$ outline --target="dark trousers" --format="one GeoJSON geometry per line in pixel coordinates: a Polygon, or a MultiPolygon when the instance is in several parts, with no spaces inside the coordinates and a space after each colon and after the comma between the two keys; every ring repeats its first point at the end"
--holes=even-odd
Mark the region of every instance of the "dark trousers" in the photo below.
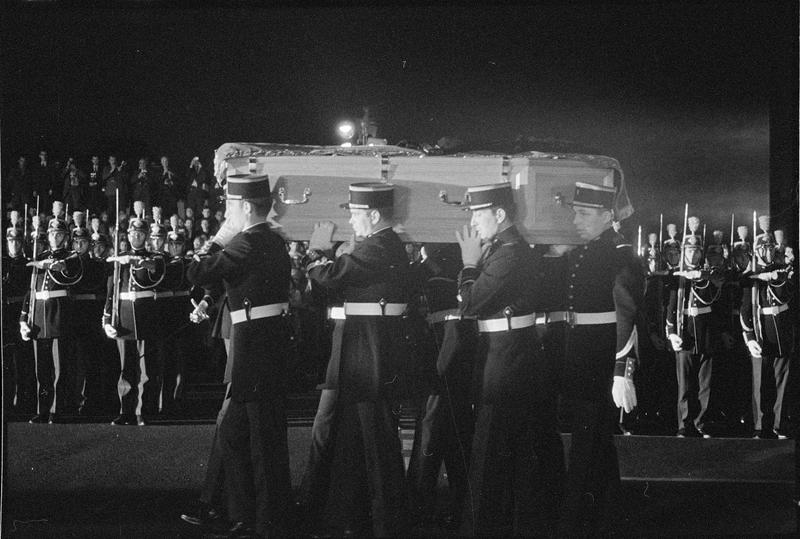
{"type": "Polygon", "coordinates": [[[332,437],[334,441],[327,512],[329,524],[339,527],[357,526],[368,521],[371,514],[372,534],[377,537],[403,535],[407,521],[406,512],[406,498],[403,478],[404,474],[401,445],[391,407],[387,401],[379,399],[375,401],[337,403],[332,437]]]}
{"type": "Polygon", "coordinates": [[[771,419],[773,429],[778,431],[781,427],[782,408],[786,386],[789,378],[789,357],[779,357],[763,353],[761,358],[752,358],[753,387],[752,401],[754,424],[755,430],[760,430],[764,427],[763,423],[767,423],[766,428],[769,429],[771,419]]]}
{"type": "Polygon", "coordinates": [[[460,518],[463,512],[463,505],[467,490],[467,471],[471,450],[474,421],[468,390],[465,394],[453,394],[445,390],[444,394],[435,394],[429,395],[420,410],[416,423],[413,446],[407,476],[411,492],[412,509],[421,516],[432,516],[436,505],[436,491],[440,468],[443,462],[447,471],[447,478],[452,498],[449,513],[456,518],[460,518]]]}
{"type": "Polygon", "coordinates": [[[34,349],[38,400],[37,405],[37,414],[63,413],[68,411],[69,401],[72,388],[65,381],[70,378],[70,366],[66,360],[63,348],[66,343],[63,338],[35,340],[34,349]]]}
{"type": "Polygon", "coordinates": [[[311,431],[311,441],[307,463],[300,486],[300,502],[306,513],[306,517],[313,521],[320,519],[326,504],[330,485],[336,410],[338,390],[324,389],[321,394],[311,431]]]}
{"type": "MultiPolygon", "coordinates": [[[[200,501],[218,508],[223,507],[224,489],[224,470],[219,432],[219,428],[224,418],[230,403],[230,382],[227,382],[225,397],[217,416],[213,440],[207,464],[205,477],[201,491],[200,501]]],[[[231,357],[229,354],[230,348],[230,339],[224,339],[225,347],[229,362],[231,357]]]]}
{"type": "Polygon", "coordinates": [[[678,429],[703,428],[711,394],[712,358],[710,354],[694,354],[689,351],[676,352],[676,371],[678,386],[677,413],[678,423],[678,429]]]}
{"type": "Polygon", "coordinates": [[[520,535],[552,535],[556,523],[564,473],[564,452],[557,426],[554,403],[540,402],[524,406],[512,405],[481,404],[478,411],[469,470],[469,488],[461,530],[462,535],[492,535],[513,533],[520,535]],[[513,515],[510,522],[505,509],[509,504],[513,515]],[[513,529],[501,529],[509,523],[513,525],[513,529]],[[510,493],[510,503],[506,503],[505,496],[510,493]]]}
{"type": "Polygon", "coordinates": [[[218,434],[224,466],[225,485],[229,500],[229,515],[232,520],[254,525],[257,532],[266,536],[275,527],[284,526],[291,489],[289,465],[285,404],[282,399],[246,401],[231,400],[220,425],[218,434]]]}
{"type": "Polygon", "coordinates": [[[571,441],[568,459],[568,468],[558,534],[565,536],[581,536],[596,535],[602,531],[604,517],[613,489],[618,488],[620,481],[617,452],[613,438],[613,434],[618,415],[610,403],[576,400],[567,400],[564,405],[569,408],[572,417],[571,432],[571,441]]]}
{"type": "Polygon", "coordinates": [[[3,397],[6,411],[13,409],[18,412],[34,413],[37,405],[37,394],[34,355],[31,341],[22,341],[18,334],[6,335],[2,354],[3,368],[3,397]]]}

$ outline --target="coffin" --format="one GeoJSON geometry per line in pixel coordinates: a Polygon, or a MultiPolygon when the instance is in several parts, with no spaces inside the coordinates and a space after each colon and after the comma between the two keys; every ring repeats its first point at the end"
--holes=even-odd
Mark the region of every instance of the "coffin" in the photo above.
{"type": "Polygon", "coordinates": [[[395,146],[344,147],[336,146],[309,146],[251,143],[226,143],[215,151],[215,171],[218,177],[236,174],[267,174],[270,178],[274,202],[270,221],[287,240],[307,240],[316,221],[330,220],[336,224],[335,241],[346,240],[351,233],[348,211],[339,206],[348,199],[348,184],[356,182],[389,182],[395,185],[395,207],[396,229],[407,242],[455,242],[454,232],[469,222],[470,215],[460,205],[468,186],[508,181],[512,184],[518,209],[516,223],[530,243],[581,244],[574,231],[570,201],[577,181],[615,187],[622,179],[622,172],[616,159],[601,156],[531,152],[512,155],[480,154],[476,153],[438,156],[395,146]]]}

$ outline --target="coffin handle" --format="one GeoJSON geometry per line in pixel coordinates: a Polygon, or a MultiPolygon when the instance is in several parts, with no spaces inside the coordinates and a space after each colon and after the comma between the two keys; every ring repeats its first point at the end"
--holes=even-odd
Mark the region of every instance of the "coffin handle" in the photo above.
{"type": "Polygon", "coordinates": [[[278,197],[280,201],[284,204],[289,205],[293,205],[306,204],[309,200],[312,193],[310,188],[306,187],[303,192],[303,199],[289,199],[285,198],[286,194],[286,191],[284,187],[280,187],[278,191],[278,197]]]}
{"type": "Polygon", "coordinates": [[[445,190],[441,190],[438,195],[439,200],[443,203],[450,206],[462,206],[462,203],[460,201],[452,202],[454,201],[449,201],[447,193],[445,190]]]}

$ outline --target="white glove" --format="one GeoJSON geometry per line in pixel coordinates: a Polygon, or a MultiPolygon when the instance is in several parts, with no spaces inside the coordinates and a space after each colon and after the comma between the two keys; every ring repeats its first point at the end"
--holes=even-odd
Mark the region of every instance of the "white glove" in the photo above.
{"type": "Polygon", "coordinates": [[[461,250],[462,261],[464,266],[469,266],[476,267],[478,264],[485,249],[487,249],[489,244],[481,246],[481,239],[477,231],[474,231],[469,225],[463,225],[463,234],[456,231],[456,238],[461,250]]]}
{"type": "Polygon", "coordinates": [[[771,272],[766,272],[755,274],[752,278],[767,282],[778,279],[778,271],[773,271],[771,272]]]}
{"type": "Polygon", "coordinates": [[[689,270],[687,271],[678,271],[674,273],[676,276],[683,277],[690,280],[698,280],[701,276],[701,270],[689,270]]]}
{"type": "Polygon", "coordinates": [[[190,312],[189,318],[192,323],[198,324],[205,320],[210,319],[206,311],[208,306],[207,302],[205,300],[201,300],[198,304],[193,298],[191,301],[193,306],[195,307],[191,314],[190,312]]]}
{"type": "Polygon", "coordinates": [[[750,353],[754,358],[760,358],[762,353],[762,349],[758,342],[754,340],[750,340],[746,342],[746,343],[750,353]]]}
{"type": "Polygon", "coordinates": [[[230,221],[226,220],[214,236],[212,242],[222,247],[223,247],[229,243],[231,239],[240,232],[230,225],[230,221]]]}
{"type": "Polygon", "coordinates": [[[335,227],[334,223],[330,221],[323,221],[315,224],[309,240],[309,250],[330,251],[334,245],[332,239],[335,227]]]}
{"type": "Polygon", "coordinates": [[[674,351],[677,352],[681,351],[682,343],[682,338],[676,334],[669,334],[668,337],[674,351]]]}
{"type": "Polygon", "coordinates": [[[637,401],[635,388],[633,381],[623,376],[614,376],[612,391],[612,395],[615,405],[620,408],[623,408],[626,413],[630,413],[637,405],[637,401]]]}
{"type": "Polygon", "coordinates": [[[24,341],[28,341],[31,340],[31,329],[27,322],[20,322],[20,333],[21,337],[24,341]]]}
{"type": "Polygon", "coordinates": [[[105,333],[108,338],[112,338],[112,339],[117,337],[117,330],[110,324],[104,324],[103,328],[105,333]]]}

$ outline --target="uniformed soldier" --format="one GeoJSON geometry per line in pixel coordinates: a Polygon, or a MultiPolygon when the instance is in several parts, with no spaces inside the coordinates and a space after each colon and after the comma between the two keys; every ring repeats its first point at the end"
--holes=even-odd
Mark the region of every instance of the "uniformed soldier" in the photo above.
{"type": "Polygon", "coordinates": [[[743,288],[740,311],[743,336],[752,358],[754,438],[786,438],[788,433],[784,426],[782,414],[783,401],[792,358],[796,353],[794,346],[796,320],[790,310],[790,304],[797,288],[793,255],[790,249],[784,249],[783,256],[776,249],[776,244],[770,230],[769,216],[760,216],[759,225],[763,231],[755,240],[755,262],[753,271],[743,288]]]}
{"type": "MultiPolygon", "coordinates": [[[[470,499],[466,502],[461,533],[467,535],[498,533],[504,521],[502,499],[507,486],[513,489],[514,532],[522,535],[552,533],[557,518],[554,503],[544,521],[552,527],[543,530],[535,528],[546,509],[533,506],[537,482],[535,458],[541,463],[541,469],[557,472],[546,477],[557,482],[563,472],[563,449],[557,429],[556,412],[557,380],[547,357],[541,353],[536,327],[537,266],[539,262],[513,222],[515,209],[511,184],[505,182],[467,188],[467,205],[472,214],[470,225],[464,227],[463,234],[456,233],[463,265],[458,284],[462,315],[477,317],[480,345],[476,367],[479,384],[477,396],[477,415],[469,468],[470,499]]],[[[549,489],[557,500],[561,484],[551,484],[549,489]]]]}
{"type": "Polygon", "coordinates": [[[714,346],[714,319],[711,306],[719,299],[724,277],[718,268],[704,268],[704,256],[702,238],[698,235],[700,220],[693,216],[688,218],[688,225],[691,233],[684,238],[683,249],[683,263],[680,269],[673,274],[678,280],[671,290],[667,313],[666,334],[676,355],[676,371],[678,384],[677,413],[678,419],[676,436],[681,437],[697,435],[707,438],[711,437],[705,426],[710,401],[714,346]]]}
{"type": "Polygon", "coordinates": [[[418,269],[422,274],[423,287],[428,323],[433,341],[430,390],[421,404],[415,430],[412,452],[407,473],[411,491],[412,508],[416,517],[424,523],[433,520],[440,467],[444,462],[451,497],[442,519],[446,527],[456,529],[460,524],[467,492],[467,465],[470,457],[474,422],[472,390],[473,370],[478,340],[477,326],[474,317],[463,317],[458,308],[458,277],[462,264],[457,245],[423,245],[418,269]]]}
{"type": "Polygon", "coordinates": [[[643,289],[643,277],[632,249],[615,245],[612,223],[614,212],[615,188],[577,182],[572,206],[575,213],[574,222],[579,236],[588,243],[569,252],[566,298],[568,322],[565,341],[565,361],[562,380],[564,401],[572,416],[571,441],[566,486],[559,533],[566,535],[583,535],[599,533],[611,489],[619,485],[619,467],[613,435],[618,415],[611,402],[629,413],[636,405],[636,393],[632,378],[636,366],[637,346],[636,320],[640,308],[643,289]]]}
{"type": "Polygon", "coordinates": [[[102,349],[105,340],[101,327],[96,323],[102,316],[108,278],[105,261],[91,256],[90,247],[90,236],[87,228],[74,228],[72,234],[72,243],[73,249],[80,259],[83,266],[83,273],[81,279],[71,287],[71,296],[75,306],[75,315],[71,320],[71,332],[75,337],[73,344],[75,367],[75,391],[78,413],[82,415],[104,412],[107,404],[104,400],[102,381],[102,373],[105,369],[104,358],[98,351],[102,349]]]}
{"type": "Polygon", "coordinates": [[[159,341],[162,335],[162,311],[156,301],[155,289],[165,277],[166,263],[163,254],[151,253],[146,248],[149,228],[144,219],[132,218],[128,225],[127,238],[130,244],[130,249],[117,256],[108,257],[108,261],[118,265],[108,281],[107,297],[102,319],[103,328],[109,338],[116,339],[120,362],[120,374],[118,382],[118,392],[120,403],[120,415],[112,421],[112,425],[144,425],[143,408],[145,386],[156,367],[159,341]]]}
{"type": "Polygon", "coordinates": [[[680,266],[681,252],[681,244],[679,240],[677,240],[677,225],[670,223],[667,226],[668,239],[664,241],[662,252],[664,262],[667,270],[672,271],[676,270],[680,266]]]}
{"type": "MultiPolygon", "coordinates": [[[[165,279],[158,288],[159,298],[164,316],[163,320],[165,332],[160,349],[161,357],[159,364],[161,381],[159,411],[163,413],[179,413],[182,408],[186,377],[187,359],[196,347],[196,333],[187,320],[193,309],[190,299],[191,286],[186,277],[186,273],[190,259],[185,256],[185,240],[176,233],[174,238],[170,235],[167,241],[167,265],[165,279]]],[[[155,222],[151,227],[151,240],[154,252],[160,252],[166,233],[164,225],[155,222]],[[153,233],[156,233],[156,240],[152,240],[153,233]]]]}
{"type": "Polygon", "coordinates": [[[30,342],[25,342],[20,339],[18,322],[24,298],[30,288],[31,268],[27,266],[28,261],[23,251],[25,237],[22,229],[12,226],[6,230],[6,242],[7,250],[2,260],[3,344],[3,390],[6,409],[24,413],[34,413],[36,398],[35,374],[33,363],[33,351],[30,342]]]}
{"type": "Polygon", "coordinates": [[[372,532],[377,536],[401,533],[405,525],[402,454],[392,409],[401,387],[404,333],[402,316],[408,306],[409,266],[403,243],[392,228],[394,198],[392,185],[381,183],[357,183],[349,186],[350,223],[356,236],[362,238],[350,252],[333,257],[332,225],[316,227],[309,243],[308,277],[313,283],[337,294],[344,300],[342,324],[338,333],[334,328],[334,339],[324,387],[333,390],[330,401],[320,402],[320,407],[329,406],[332,419],[330,435],[333,467],[327,501],[341,502],[335,525],[338,533],[365,525],[371,506],[372,532]]]}
{"type": "Polygon", "coordinates": [[[72,388],[60,381],[62,375],[68,375],[69,367],[65,358],[66,346],[65,340],[69,338],[70,321],[74,315],[73,302],[69,296],[69,288],[81,279],[83,269],[81,260],[75,253],[67,249],[68,231],[66,222],[54,218],[49,224],[47,237],[50,249],[37,255],[35,260],[29,263],[34,268],[35,284],[26,295],[20,315],[20,333],[23,340],[35,339],[34,348],[38,396],[37,415],[30,419],[31,423],[52,423],[58,420],[58,414],[66,412],[72,388]]]}
{"type": "Polygon", "coordinates": [[[269,228],[266,218],[271,208],[269,180],[267,176],[231,176],[227,182],[226,224],[219,232],[205,257],[196,256],[186,272],[189,281],[200,287],[224,286],[231,312],[231,342],[232,372],[229,392],[231,399],[218,432],[225,470],[226,491],[229,497],[229,516],[235,522],[230,534],[258,533],[263,536],[286,533],[288,500],[291,492],[285,407],[286,385],[286,359],[289,337],[285,314],[288,308],[290,261],[282,239],[269,228]]]}

